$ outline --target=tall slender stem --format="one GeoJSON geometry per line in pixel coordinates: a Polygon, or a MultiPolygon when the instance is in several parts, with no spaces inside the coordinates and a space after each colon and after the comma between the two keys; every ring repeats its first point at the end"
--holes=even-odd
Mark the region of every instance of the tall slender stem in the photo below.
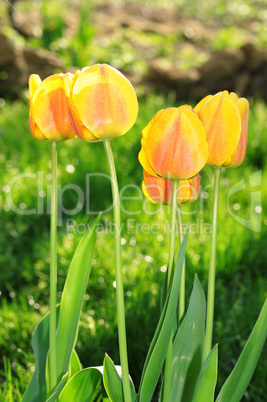
{"type": "Polygon", "coordinates": [[[50,242],[50,321],[49,334],[50,356],[50,390],[52,391],[55,387],[57,383],[56,356],[56,311],[57,289],[57,144],[54,140],[52,143],[51,164],[52,178],[51,201],[50,242]]]}
{"type": "MultiPolygon", "coordinates": [[[[170,224],[170,233],[169,248],[168,271],[168,292],[171,285],[171,282],[173,270],[173,265],[175,250],[175,245],[176,223],[176,211],[178,191],[179,181],[177,180],[173,180],[172,195],[172,202],[170,224]]],[[[164,383],[164,387],[163,402],[169,402],[170,384],[171,373],[172,351],[172,341],[173,333],[172,333],[167,352],[166,357],[165,370],[164,383]]]]}
{"type": "Polygon", "coordinates": [[[219,194],[220,182],[221,168],[214,168],[214,192],[213,199],[212,222],[212,231],[210,253],[208,283],[207,308],[206,332],[204,352],[204,359],[206,359],[211,349],[212,341],[214,310],[215,286],[216,260],[216,253],[217,231],[217,218],[218,214],[219,194]]]}
{"type": "MultiPolygon", "coordinates": [[[[183,318],[185,310],[185,259],[183,263],[183,264],[181,280],[180,288],[179,301],[179,324],[183,318]]],[[[181,246],[183,239],[183,238],[182,217],[181,207],[179,204],[177,213],[178,217],[178,221],[179,239],[179,243],[181,246]]]]}
{"type": "Polygon", "coordinates": [[[125,316],[122,272],[121,251],[121,233],[120,210],[120,205],[119,192],[116,172],[110,141],[103,141],[106,154],[111,180],[112,193],[113,197],[114,223],[115,230],[114,231],[114,240],[115,262],[116,293],[117,299],[118,334],[119,340],[120,362],[121,362],[122,376],[124,400],[126,402],[131,402],[131,392],[130,388],[128,364],[126,335],[125,316]]]}
{"type": "Polygon", "coordinates": [[[171,208],[170,227],[170,231],[169,248],[168,269],[168,291],[170,286],[173,268],[173,263],[175,251],[175,244],[176,222],[176,214],[177,202],[178,192],[179,180],[173,180],[172,183],[173,183],[172,190],[172,204],[171,208]]]}

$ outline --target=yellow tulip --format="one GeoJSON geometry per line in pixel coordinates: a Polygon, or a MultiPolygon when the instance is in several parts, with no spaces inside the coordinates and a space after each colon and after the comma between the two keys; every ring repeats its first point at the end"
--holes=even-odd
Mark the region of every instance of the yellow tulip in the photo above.
{"type": "Polygon", "coordinates": [[[209,156],[207,164],[216,167],[237,167],[242,163],[245,157],[247,145],[247,132],[249,109],[249,104],[246,98],[240,98],[234,93],[230,93],[227,91],[222,91],[213,96],[210,95],[201,100],[194,109],[200,111],[200,115],[207,134],[207,139],[209,146],[209,156]]]}
{"type": "MultiPolygon", "coordinates": [[[[167,205],[172,205],[172,180],[163,178],[155,177],[150,174],[144,170],[143,172],[144,176],[144,179],[142,183],[142,189],[145,196],[151,201],[155,203],[167,205]]],[[[194,201],[198,198],[200,190],[200,177],[198,173],[195,177],[189,180],[179,180],[178,193],[177,204],[181,204],[190,203],[194,201]]]]}
{"type": "Polygon", "coordinates": [[[136,120],[138,112],[138,103],[136,94],[130,82],[116,69],[106,64],[100,65],[98,64],[91,67],[87,67],[80,71],[76,71],[75,75],[68,74],[65,79],[65,86],[68,97],[69,106],[71,111],[73,127],[78,137],[86,141],[97,141],[108,140],[123,135],[132,127],[136,120]]]}
{"type": "Polygon", "coordinates": [[[170,108],[159,111],[145,128],[142,133],[141,150],[139,154],[139,160],[144,169],[152,176],[183,180],[187,180],[193,177],[203,168],[207,161],[208,157],[208,147],[205,130],[203,125],[199,118],[198,113],[192,109],[188,104],[177,108],[170,108]]]}
{"type": "Polygon", "coordinates": [[[42,81],[38,75],[32,74],[29,79],[30,114],[29,115],[30,129],[33,136],[39,140],[46,141],[61,141],[74,138],[76,135],[72,127],[67,99],[64,88],[65,87],[63,74],[56,74],[48,77],[42,81]]]}

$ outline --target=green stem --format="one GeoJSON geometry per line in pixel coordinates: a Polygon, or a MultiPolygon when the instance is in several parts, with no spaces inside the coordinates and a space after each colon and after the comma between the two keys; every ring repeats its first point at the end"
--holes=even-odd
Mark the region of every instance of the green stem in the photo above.
{"type": "Polygon", "coordinates": [[[50,244],[50,321],[49,334],[50,356],[49,360],[50,364],[50,390],[52,391],[55,387],[57,383],[56,356],[56,311],[57,289],[57,144],[54,140],[52,143],[51,163],[52,177],[51,202],[50,244]]]}
{"type": "MultiPolygon", "coordinates": [[[[177,204],[178,190],[179,180],[173,180],[172,195],[171,217],[170,220],[170,232],[169,249],[168,272],[168,285],[167,287],[169,291],[171,285],[171,281],[173,276],[173,265],[175,250],[175,244],[176,222],[176,210],[177,204]]],[[[167,402],[169,401],[170,385],[171,372],[172,354],[172,341],[173,333],[170,339],[166,356],[165,369],[164,384],[164,388],[163,401],[167,402]]]]}
{"type": "MultiPolygon", "coordinates": [[[[180,288],[179,303],[179,324],[183,318],[185,310],[185,261],[184,259],[183,266],[181,280],[180,288]]],[[[181,207],[182,206],[178,205],[178,222],[179,238],[179,242],[180,246],[181,246],[183,239],[182,220],[182,216],[181,207]]]]}
{"type": "Polygon", "coordinates": [[[128,364],[127,349],[126,334],[125,317],[122,273],[121,252],[121,233],[120,210],[120,205],[119,192],[116,172],[110,141],[107,140],[103,142],[108,163],[109,171],[111,179],[111,183],[113,199],[114,217],[114,240],[115,262],[116,293],[117,299],[118,334],[119,340],[120,362],[121,363],[124,401],[127,402],[131,402],[131,392],[130,388],[128,364]]]}
{"type": "Polygon", "coordinates": [[[173,263],[175,251],[175,243],[176,221],[176,214],[177,202],[178,192],[179,180],[173,180],[172,195],[171,217],[170,218],[170,232],[169,249],[168,270],[168,290],[169,290],[171,282],[173,267],[173,263]]]}
{"type": "Polygon", "coordinates": [[[213,200],[212,223],[212,231],[210,251],[209,269],[208,282],[207,307],[206,333],[205,341],[204,354],[204,360],[206,359],[210,352],[212,344],[213,322],[214,312],[215,282],[216,262],[216,253],[217,231],[217,218],[218,212],[219,194],[220,182],[221,168],[214,168],[214,191],[213,200]]]}

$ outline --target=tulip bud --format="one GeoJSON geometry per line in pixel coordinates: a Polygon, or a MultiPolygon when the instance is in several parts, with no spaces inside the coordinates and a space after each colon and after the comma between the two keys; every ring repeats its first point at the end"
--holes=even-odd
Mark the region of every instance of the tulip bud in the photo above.
{"type": "MultiPolygon", "coordinates": [[[[142,185],[142,189],[145,196],[153,202],[158,204],[171,205],[172,203],[172,180],[163,178],[155,177],[151,175],[143,169],[144,179],[142,185]]],[[[177,204],[181,204],[190,203],[194,201],[198,198],[200,190],[200,177],[198,173],[195,177],[189,180],[179,180],[178,191],[177,204]]]]}
{"type": "Polygon", "coordinates": [[[198,113],[192,109],[188,104],[177,108],[171,108],[159,111],[145,128],[142,133],[141,148],[139,155],[139,160],[144,169],[152,176],[183,180],[187,180],[195,176],[203,168],[207,161],[208,157],[208,146],[204,127],[198,116],[198,113]]]}
{"type": "Polygon", "coordinates": [[[97,141],[108,140],[123,135],[132,127],[136,120],[138,112],[138,103],[135,91],[129,81],[117,70],[105,64],[101,65],[98,64],[91,67],[87,67],[80,71],[76,72],[75,76],[67,75],[65,79],[65,85],[72,118],[73,127],[78,137],[86,141],[97,141]]]}
{"type": "Polygon", "coordinates": [[[30,112],[29,116],[30,128],[32,135],[39,140],[46,141],[61,141],[74,138],[76,135],[72,127],[66,94],[64,88],[64,74],[56,74],[48,77],[42,81],[38,75],[32,74],[29,79],[30,112]]]}
{"type": "Polygon", "coordinates": [[[199,102],[195,109],[200,111],[200,115],[207,134],[207,139],[209,147],[209,156],[207,164],[216,167],[237,167],[242,163],[245,157],[247,145],[247,132],[249,109],[249,104],[246,98],[238,98],[235,93],[228,93],[228,91],[222,91],[213,96],[209,95],[199,102]]]}

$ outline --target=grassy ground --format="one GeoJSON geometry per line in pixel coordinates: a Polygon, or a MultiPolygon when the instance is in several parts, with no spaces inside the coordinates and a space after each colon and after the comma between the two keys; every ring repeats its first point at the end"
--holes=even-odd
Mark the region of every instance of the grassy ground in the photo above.
{"type": "MultiPolygon", "coordinates": [[[[0,192],[0,250],[0,283],[1,299],[0,354],[2,358],[0,369],[2,401],[18,401],[30,378],[34,365],[34,359],[30,343],[30,338],[33,328],[47,311],[49,282],[49,215],[47,211],[49,196],[50,144],[39,142],[30,135],[28,124],[28,107],[27,102],[19,101],[12,104],[2,102],[0,110],[0,168],[2,185],[0,192]],[[36,208],[36,213],[25,215],[25,211],[36,208]]],[[[219,372],[218,389],[232,369],[260,311],[266,292],[267,189],[264,185],[267,177],[266,155],[267,149],[266,105],[259,101],[251,103],[248,150],[246,159],[242,167],[223,171],[222,176],[219,221],[214,341],[219,343],[219,372]],[[238,218],[246,219],[249,228],[238,222],[238,218]],[[239,190],[231,195],[234,188],[239,190]]],[[[89,282],[82,315],[77,349],[84,366],[101,365],[105,351],[118,363],[118,354],[116,329],[113,257],[112,219],[110,186],[107,177],[107,165],[102,144],[89,144],[77,139],[59,144],[59,182],[64,209],[58,231],[58,275],[59,299],[69,264],[76,246],[86,226],[92,222],[94,211],[110,209],[101,218],[91,277],[89,282]],[[78,203],[77,190],[87,201],[78,213],[67,214],[65,209],[74,210],[78,203]],[[69,183],[77,187],[66,188],[69,183]]],[[[173,105],[174,101],[156,94],[140,100],[140,112],[136,125],[127,135],[112,141],[120,188],[122,189],[123,255],[125,294],[130,371],[136,385],[140,379],[140,374],[147,350],[159,316],[159,302],[168,252],[168,230],[169,208],[151,205],[141,196],[142,169],[137,160],[142,129],[159,109],[173,105]]],[[[206,167],[201,173],[202,190],[200,200],[184,208],[183,221],[191,226],[186,258],[187,272],[187,299],[191,291],[194,274],[197,273],[206,291],[210,235],[212,188],[212,168],[206,167]]],[[[244,400],[264,401],[267,369],[265,350],[244,400]]]]}

